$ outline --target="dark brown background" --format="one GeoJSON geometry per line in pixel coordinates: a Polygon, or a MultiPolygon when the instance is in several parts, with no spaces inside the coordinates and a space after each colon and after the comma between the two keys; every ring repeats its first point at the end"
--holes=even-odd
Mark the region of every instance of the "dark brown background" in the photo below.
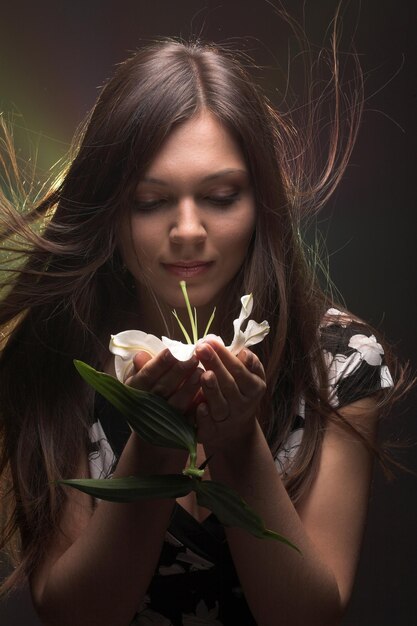
{"type": "MultiPolygon", "coordinates": [[[[351,310],[378,326],[393,343],[402,358],[416,361],[417,343],[415,329],[417,317],[415,219],[416,59],[415,36],[417,21],[413,0],[366,0],[359,11],[359,2],[351,1],[344,15],[344,33],[348,39],[357,26],[355,41],[365,71],[367,102],[361,131],[350,165],[335,196],[321,214],[319,225],[326,238],[332,276],[351,310]]],[[[64,153],[74,130],[96,98],[97,88],[110,74],[112,66],[145,41],[158,36],[196,35],[221,42],[232,39],[235,47],[244,47],[262,65],[285,67],[288,33],[266,0],[229,1],[193,0],[69,0],[17,1],[3,5],[0,26],[0,109],[17,113],[17,125],[29,129],[28,138],[39,150],[38,164],[45,170],[64,153]]],[[[344,626],[415,626],[417,622],[417,501],[416,478],[403,474],[390,486],[376,469],[368,521],[356,585],[344,626]]],[[[417,440],[415,393],[382,425],[382,434],[417,440]]],[[[307,32],[314,44],[320,44],[337,4],[335,0],[306,1],[307,32]]],[[[1,626],[33,626],[38,623],[31,611],[26,592],[0,604],[1,626]]],[[[282,90],[282,73],[269,69],[264,72],[271,97],[275,86],[282,90]]],[[[401,453],[401,460],[417,471],[415,446],[401,453]]],[[[299,18],[303,2],[296,0],[286,3],[299,18]]],[[[294,88],[300,87],[297,68],[293,75],[294,88]]]]}

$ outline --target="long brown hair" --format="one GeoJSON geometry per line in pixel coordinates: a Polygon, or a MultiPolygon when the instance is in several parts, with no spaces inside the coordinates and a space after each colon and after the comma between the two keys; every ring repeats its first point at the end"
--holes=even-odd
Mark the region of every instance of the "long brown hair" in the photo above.
{"type": "Polygon", "coordinates": [[[254,188],[257,212],[255,232],[247,258],[230,291],[228,327],[241,294],[253,292],[256,318],[269,320],[272,331],[257,351],[266,367],[269,393],[262,409],[262,424],[272,450],[276,451],[289,434],[301,392],[314,410],[306,424],[305,436],[287,488],[295,499],[314,474],[322,427],[330,411],[324,394],[325,376],[317,330],[329,300],[320,287],[300,237],[301,215],[319,207],[332,191],[346,166],[357,130],[361,97],[349,108],[348,133],[342,143],[341,87],[338,78],[336,48],[332,50],[333,119],[328,155],[315,181],[307,165],[318,108],[313,102],[304,132],[296,128],[288,113],[279,114],[255,84],[239,55],[212,45],[165,40],[145,47],[119,66],[113,78],[105,86],[82,132],[78,150],[60,182],[26,214],[17,214],[12,197],[2,199],[3,249],[14,254],[4,278],[0,322],[4,343],[0,361],[0,466],[9,514],[4,527],[0,547],[20,538],[19,566],[4,586],[5,590],[31,571],[40,558],[41,547],[58,523],[64,495],[55,481],[75,475],[76,452],[86,447],[94,396],[77,375],[71,360],[79,358],[98,368],[103,367],[110,333],[116,331],[120,312],[129,308],[133,297],[117,249],[117,229],[122,215],[132,206],[134,188],[172,129],[204,109],[210,111],[237,139],[248,164],[254,188]]]}

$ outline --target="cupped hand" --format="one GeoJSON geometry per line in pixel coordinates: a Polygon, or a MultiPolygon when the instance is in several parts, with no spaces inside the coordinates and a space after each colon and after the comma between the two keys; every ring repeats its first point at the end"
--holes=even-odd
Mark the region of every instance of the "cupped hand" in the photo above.
{"type": "Polygon", "coordinates": [[[196,410],[196,418],[198,438],[200,442],[218,447],[230,445],[231,440],[238,438],[251,431],[255,427],[261,399],[265,392],[266,388],[264,368],[256,355],[244,348],[237,357],[219,343],[211,340],[197,347],[195,354],[206,370],[201,376],[200,381],[203,394],[203,398],[196,410]]]}
{"type": "Polygon", "coordinates": [[[200,388],[200,380],[203,370],[198,367],[199,361],[194,355],[187,361],[178,361],[167,349],[153,357],[148,353],[142,351],[137,353],[133,360],[133,370],[124,383],[130,386],[145,391],[151,392],[162,397],[172,406],[186,415],[193,406],[193,401],[200,388]]]}

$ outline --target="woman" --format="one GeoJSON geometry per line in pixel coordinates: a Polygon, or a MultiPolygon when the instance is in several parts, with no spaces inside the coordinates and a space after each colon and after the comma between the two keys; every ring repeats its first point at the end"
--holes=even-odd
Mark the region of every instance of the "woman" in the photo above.
{"type": "Polygon", "coordinates": [[[29,577],[34,604],[46,625],[158,624],[317,624],[321,626],[339,624],[351,592],[366,512],[378,416],[394,386],[381,347],[370,330],[351,315],[339,312],[319,287],[299,237],[299,218],[308,205],[317,208],[335,186],[349,155],[356,128],[354,122],[342,159],[337,163],[340,98],[336,76],[334,137],[325,174],[317,184],[306,176],[303,139],[271,106],[234,55],[210,46],[165,41],[143,49],[122,64],[102,92],[86,126],[80,147],[62,182],[26,218],[18,217],[5,199],[3,210],[14,250],[25,237],[25,263],[14,273],[2,304],[0,321],[7,331],[0,363],[0,399],[3,439],[2,472],[9,485],[10,521],[4,532],[6,542],[21,538],[20,563],[6,586],[11,587],[23,574],[29,577]],[[178,282],[184,279],[203,328],[215,305],[217,309],[212,330],[228,343],[242,294],[253,293],[253,319],[267,319],[272,330],[260,345],[234,356],[215,340],[202,343],[188,361],[178,362],[167,349],[154,357],[138,351],[124,382],[131,386],[159,394],[198,426],[199,462],[209,458],[207,476],[234,488],[262,517],[267,527],[283,534],[300,548],[302,556],[284,544],[257,539],[236,528],[224,529],[191,497],[122,504],[92,501],[89,496],[57,486],[57,479],[98,475],[120,476],[179,473],[188,459],[182,451],[154,447],[123,428],[114,412],[87,388],[73,367],[74,357],[114,375],[113,359],[107,348],[111,334],[134,328],[179,339],[172,308],[183,318],[184,306],[178,282]],[[30,228],[30,221],[46,215],[42,234],[30,228]]]}

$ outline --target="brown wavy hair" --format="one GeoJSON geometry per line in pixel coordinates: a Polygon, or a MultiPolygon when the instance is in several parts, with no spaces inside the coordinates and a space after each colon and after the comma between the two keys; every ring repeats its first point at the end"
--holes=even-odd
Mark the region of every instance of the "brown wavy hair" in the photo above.
{"type": "MultiPolygon", "coordinates": [[[[93,393],[78,376],[71,361],[77,357],[100,369],[107,357],[108,338],[117,328],[120,313],[130,308],[134,296],[125,277],[117,247],[117,231],[121,218],[132,206],[135,187],[172,130],[204,109],[210,112],[232,133],[242,150],[251,173],[257,210],[255,231],[246,260],[230,290],[224,333],[229,327],[242,293],[254,293],[254,318],[269,319],[272,331],[256,351],[265,365],[269,392],[263,404],[262,425],[274,453],[289,434],[302,392],[310,409],[302,445],[286,487],[296,500],[313,478],[324,425],[330,411],[324,390],[327,386],[317,329],[330,300],[318,283],[314,263],[300,237],[301,217],[318,210],[332,192],[346,167],[355,139],[362,107],[361,72],[348,99],[340,84],[335,38],[328,56],[331,78],[329,85],[332,97],[328,149],[321,167],[315,170],[314,137],[321,122],[320,99],[308,92],[303,125],[296,126],[289,112],[279,113],[255,83],[248,68],[250,62],[246,57],[210,44],[164,40],[145,47],[121,64],[103,89],[82,130],[74,155],[60,180],[25,212],[16,211],[17,194],[2,194],[1,221],[4,257],[0,322],[3,343],[0,361],[0,422],[3,525],[0,547],[16,545],[17,567],[3,586],[4,592],[29,573],[40,559],[42,546],[59,521],[64,494],[55,481],[75,475],[78,450],[86,448],[93,407],[93,393]]],[[[3,178],[9,190],[19,189],[19,174],[9,135],[3,132],[3,178]]]]}

